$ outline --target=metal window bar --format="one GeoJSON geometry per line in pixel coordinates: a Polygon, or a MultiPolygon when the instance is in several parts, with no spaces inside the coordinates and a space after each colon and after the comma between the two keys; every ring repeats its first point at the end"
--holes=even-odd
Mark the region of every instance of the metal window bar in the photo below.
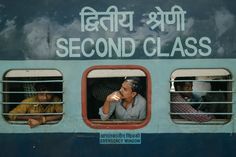
{"type": "Polygon", "coordinates": [[[16,104],[33,104],[31,105],[38,104],[43,104],[41,105],[46,104],[61,104],[65,103],[62,101],[60,102],[1,102],[1,104],[13,104],[11,105],[16,104]]]}
{"type": "Polygon", "coordinates": [[[63,91],[4,91],[0,92],[0,93],[5,94],[17,94],[32,93],[36,94],[41,93],[45,93],[60,94],[65,92],[63,91]]]}
{"type": "MultiPolygon", "coordinates": [[[[7,122],[11,124],[23,125],[27,125],[28,123],[28,121],[20,120],[22,121],[14,121],[8,120],[7,122]]],[[[44,124],[40,124],[42,125],[49,124],[52,125],[50,124],[55,124],[59,122],[61,120],[56,120],[54,121],[47,122],[44,124]]]]}
{"type": "Polygon", "coordinates": [[[230,112],[223,113],[222,111],[222,113],[218,113],[206,112],[196,112],[196,113],[182,112],[174,113],[176,112],[170,112],[170,115],[234,115],[234,113],[230,112]]]}
{"type": "Polygon", "coordinates": [[[59,113],[2,113],[2,115],[7,116],[42,116],[57,115],[63,115],[64,113],[65,112],[61,112],[59,113]]]}
{"type": "MultiPolygon", "coordinates": [[[[60,112],[62,113],[22,113],[24,114],[20,113],[13,113],[15,114],[11,113],[13,114],[9,113],[2,113],[3,116],[12,116],[10,115],[15,116],[51,116],[60,115],[64,115],[64,112],[60,112]]],[[[27,120],[19,120],[11,121],[13,120],[9,120],[7,121],[11,124],[21,124],[25,125],[29,123],[28,122],[27,120]]],[[[61,120],[53,120],[55,121],[46,122],[46,124],[55,124],[59,122],[61,120]]]]}
{"type": "MultiPolygon", "coordinates": [[[[0,82],[3,83],[33,83],[31,84],[36,83],[60,83],[64,82],[64,80],[60,80],[56,79],[57,80],[29,80],[25,81],[15,80],[1,80],[0,82]]],[[[64,93],[63,89],[62,91],[37,91],[33,90],[31,91],[0,91],[1,94],[32,94],[45,93],[60,94],[64,93]]],[[[11,102],[7,101],[9,102],[1,102],[1,104],[19,104],[22,102],[11,102]]],[[[43,103],[41,101],[40,104],[51,104],[60,103],[62,102],[45,102],[43,103]]],[[[38,103],[40,102],[31,102],[32,104],[34,103],[38,103]]],[[[26,102],[25,104],[27,104],[26,102]]]]}
{"type": "Polygon", "coordinates": [[[173,119],[174,123],[178,124],[182,124],[187,125],[185,124],[198,125],[198,124],[205,125],[214,125],[225,124],[231,120],[229,119],[215,119],[210,121],[204,122],[191,121],[187,121],[182,119],[173,119]]]}
{"type": "Polygon", "coordinates": [[[24,81],[14,80],[1,80],[0,83],[57,83],[64,82],[64,80],[37,80],[31,81],[33,80],[28,81],[24,81]]]}
{"type": "Polygon", "coordinates": [[[212,80],[207,80],[209,79],[205,80],[201,79],[202,80],[198,79],[200,80],[170,80],[170,82],[234,82],[234,80],[232,79],[226,79],[212,80]]]}
{"type": "Polygon", "coordinates": [[[170,93],[236,93],[236,91],[232,91],[234,90],[230,91],[232,90],[228,91],[222,91],[218,90],[220,91],[170,91],[170,93]]]}
{"type": "Polygon", "coordinates": [[[231,104],[235,103],[231,101],[232,102],[227,101],[223,102],[222,101],[212,102],[209,101],[205,102],[200,102],[202,101],[196,102],[187,102],[189,101],[181,102],[172,102],[171,100],[170,104],[174,104],[172,103],[177,104],[231,104]]]}

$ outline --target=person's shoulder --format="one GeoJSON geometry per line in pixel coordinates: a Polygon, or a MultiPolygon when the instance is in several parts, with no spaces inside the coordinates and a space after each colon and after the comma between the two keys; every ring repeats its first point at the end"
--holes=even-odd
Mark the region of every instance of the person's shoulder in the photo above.
{"type": "Polygon", "coordinates": [[[57,102],[61,102],[61,100],[58,96],[54,96],[52,102],[56,102],[50,106],[58,108],[60,108],[62,111],[63,105],[62,103],[55,103],[57,102]]]}
{"type": "Polygon", "coordinates": [[[55,102],[60,102],[61,100],[58,96],[54,96],[52,101],[55,102]]]}
{"type": "Polygon", "coordinates": [[[182,98],[182,96],[178,93],[171,93],[171,98],[174,99],[178,98],[182,98]]]}
{"type": "Polygon", "coordinates": [[[136,99],[137,103],[141,105],[146,105],[146,100],[142,95],[138,94],[135,99],[136,99]]]}
{"type": "Polygon", "coordinates": [[[35,102],[36,100],[36,96],[31,96],[33,97],[26,98],[23,100],[21,101],[24,102],[35,102]]]}

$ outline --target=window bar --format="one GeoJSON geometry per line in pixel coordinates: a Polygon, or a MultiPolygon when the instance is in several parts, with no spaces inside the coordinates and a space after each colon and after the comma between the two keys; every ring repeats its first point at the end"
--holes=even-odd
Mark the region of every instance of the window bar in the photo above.
{"type": "Polygon", "coordinates": [[[62,104],[65,102],[60,101],[62,102],[1,102],[1,104],[33,104],[31,105],[38,104],[62,104]]]}
{"type": "Polygon", "coordinates": [[[56,94],[64,93],[64,91],[2,91],[4,92],[0,92],[0,93],[5,94],[21,94],[30,93],[34,94],[41,93],[50,93],[54,94],[58,93],[56,94]]]}
{"type": "Polygon", "coordinates": [[[174,112],[170,112],[171,115],[233,115],[235,114],[231,112],[229,113],[230,112],[226,113],[213,113],[211,112],[212,113],[208,112],[196,112],[192,113],[186,112],[187,113],[183,112],[177,112],[179,113],[174,112]]]}
{"type": "Polygon", "coordinates": [[[231,90],[233,91],[222,91],[218,90],[220,91],[168,91],[171,93],[235,93],[236,91],[231,90]]]}
{"type": "Polygon", "coordinates": [[[206,102],[200,102],[202,101],[196,102],[190,102],[184,101],[186,102],[178,102],[180,101],[176,102],[170,101],[171,104],[231,104],[235,103],[231,101],[229,102],[230,101],[222,102],[223,101],[217,102],[219,101],[213,102],[208,102],[210,101],[206,102]]]}
{"type": "Polygon", "coordinates": [[[54,115],[63,115],[64,113],[65,112],[61,112],[59,113],[2,113],[2,115],[7,116],[39,116],[54,115]]]}
{"type": "Polygon", "coordinates": [[[64,80],[42,80],[28,81],[13,80],[1,80],[0,82],[3,83],[57,83],[64,82],[64,80]]]}
{"type": "Polygon", "coordinates": [[[170,80],[170,82],[234,82],[234,80],[232,79],[222,79],[218,80],[170,80]]]}

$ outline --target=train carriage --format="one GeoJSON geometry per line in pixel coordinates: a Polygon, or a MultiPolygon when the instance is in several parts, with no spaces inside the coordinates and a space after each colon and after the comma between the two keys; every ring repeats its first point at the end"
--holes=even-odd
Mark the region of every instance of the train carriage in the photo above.
{"type": "MultiPolygon", "coordinates": [[[[171,0],[117,1],[112,0],[108,1],[62,0],[18,1],[0,0],[0,87],[1,93],[0,106],[0,156],[55,156],[59,157],[70,156],[111,156],[118,157],[126,155],[131,156],[197,156],[233,157],[236,155],[235,118],[236,109],[235,105],[236,45],[235,17],[236,13],[236,6],[234,0],[199,0],[195,2],[184,0],[175,1],[171,0]],[[139,94],[146,100],[145,119],[139,119],[119,120],[113,114],[109,120],[100,119],[99,110],[109,94],[120,89],[123,81],[131,76],[139,79],[139,94]],[[48,85],[54,89],[46,92],[56,95],[61,101],[45,102],[45,105],[52,104],[62,104],[62,111],[54,113],[13,113],[12,110],[22,103],[23,100],[41,93],[34,87],[41,82],[48,85]],[[56,119],[33,128],[29,127],[27,120],[16,120],[11,116],[60,116],[60,119],[56,119]],[[189,104],[201,112],[173,112],[172,105],[189,104]],[[196,97],[194,101],[178,102],[172,99],[172,94],[189,93],[196,97]],[[178,91],[175,84],[191,81],[192,91],[178,91]],[[184,118],[208,114],[212,118],[206,122],[184,118]],[[176,80],[181,77],[186,79],[176,80]]],[[[31,106],[38,102],[25,103],[31,106]]]]}

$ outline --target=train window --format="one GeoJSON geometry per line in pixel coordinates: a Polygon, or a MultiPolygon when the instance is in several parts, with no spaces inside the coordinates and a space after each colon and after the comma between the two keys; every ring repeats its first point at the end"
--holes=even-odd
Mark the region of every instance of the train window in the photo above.
{"type": "Polygon", "coordinates": [[[85,71],[83,75],[82,88],[82,103],[83,117],[86,124],[93,128],[110,129],[133,129],[140,128],[146,125],[150,118],[150,76],[148,72],[144,67],[131,65],[127,66],[118,66],[95,66],[91,67],[85,71]]]}
{"type": "Polygon", "coordinates": [[[170,83],[170,114],[171,118],[175,123],[188,124],[224,124],[230,121],[233,115],[232,110],[233,101],[232,100],[232,84],[233,80],[229,71],[225,69],[178,69],[172,73],[170,83]]]}
{"type": "Polygon", "coordinates": [[[58,122],[62,118],[63,114],[63,78],[61,73],[57,70],[37,70],[27,69],[21,70],[18,69],[14,70],[10,70],[5,73],[2,80],[3,88],[2,95],[3,103],[2,101],[3,113],[3,118],[11,124],[22,124],[20,125],[29,124],[31,128],[41,124],[54,124],[58,122]]]}

